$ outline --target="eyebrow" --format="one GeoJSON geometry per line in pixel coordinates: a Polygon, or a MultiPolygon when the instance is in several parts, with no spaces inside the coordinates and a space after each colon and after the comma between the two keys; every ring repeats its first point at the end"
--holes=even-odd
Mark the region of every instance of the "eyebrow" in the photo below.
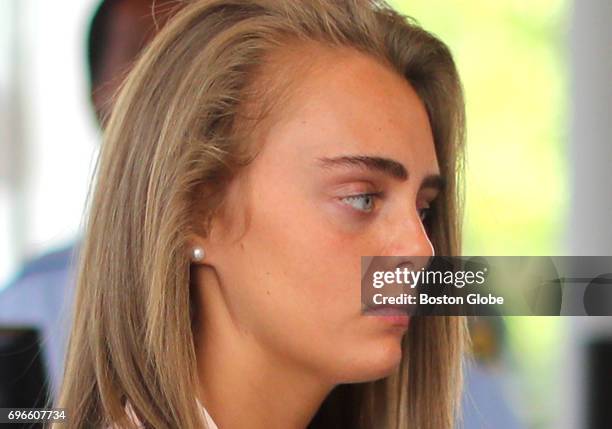
{"type": "MultiPolygon", "coordinates": [[[[401,163],[392,159],[377,156],[349,155],[351,156],[327,157],[318,158],[320,165],[324,168],[346,167],[355,166],[369,170],[381,172],[397,180],[406,181],[409,177],[409,173],[405,166],[401,163]]],[[[443,177],[437,174],[425,176],[422,182],[420,188],[428,188],[440,191],[445,188],[446,182],[443,177]]]]}

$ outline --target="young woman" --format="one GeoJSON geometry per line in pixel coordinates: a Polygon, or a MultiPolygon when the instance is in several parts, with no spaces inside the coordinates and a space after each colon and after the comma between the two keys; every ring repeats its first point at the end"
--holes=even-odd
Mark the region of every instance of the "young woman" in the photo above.
{"type": "Polygon", "coordinates": [[[444,44],[378,0],[203,0],[191,2],[162,30],[138,62],[120,92],[105,134],[82,253],[75,311],[60,406],[68,408],[68,427],[236,428],[453,428],[461,382],[464,319],[457,317],[384,318],[360,313],[360,255],[398,255],[404,261],[433,254],[458,255],[457,176],[463,136],[463,99],[453,58],[444,44]]]}

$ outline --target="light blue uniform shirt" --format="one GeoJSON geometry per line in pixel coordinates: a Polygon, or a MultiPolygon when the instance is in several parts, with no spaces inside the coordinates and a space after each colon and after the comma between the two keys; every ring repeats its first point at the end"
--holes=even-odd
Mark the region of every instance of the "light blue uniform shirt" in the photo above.
{"type": "Polygon", "coordinates": [[[28,263],[11,283],[0,291],[0,326],[24,326],[38,329],[42,342],[43,362],[48,373],[51,392],[55,395],[59,387],[63,370],[64,352],[70,325],[71,307],[70,303],[73,293],[75,280],[74,259],[75,246],[70,246],[47,254],[28,263]]]}

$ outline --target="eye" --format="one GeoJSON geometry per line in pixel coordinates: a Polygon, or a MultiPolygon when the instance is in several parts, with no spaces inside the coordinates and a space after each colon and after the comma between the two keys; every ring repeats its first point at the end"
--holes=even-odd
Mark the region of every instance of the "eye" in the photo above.
{"type": "Polygon", "coordinates": [[[341,198],[341,202],[342,201],[357,210],[368,213],[372,211],[374,208],[375,199],[381,196],[379,193],[365,193],[341,198]]]}
{"type": "Polygon", "coordinates": [[[425,222],[429,215],[430,215],[431,209],[430,207],[426,207],[419,210],[419,215],[422,222],[425,222]]]}

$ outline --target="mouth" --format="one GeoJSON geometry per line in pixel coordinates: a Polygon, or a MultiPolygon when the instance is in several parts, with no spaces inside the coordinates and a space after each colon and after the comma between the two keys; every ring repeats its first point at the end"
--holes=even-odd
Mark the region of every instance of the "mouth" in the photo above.
{"type": "Polygon", "coordinates": [[[387,323],[389,323],[395,326],[406,327],[409,325],[410,317],[407,313],[405,306],[379,305],[379,306],[367,308],[361,313],[365,316],[373,316],[387,323]]]}

